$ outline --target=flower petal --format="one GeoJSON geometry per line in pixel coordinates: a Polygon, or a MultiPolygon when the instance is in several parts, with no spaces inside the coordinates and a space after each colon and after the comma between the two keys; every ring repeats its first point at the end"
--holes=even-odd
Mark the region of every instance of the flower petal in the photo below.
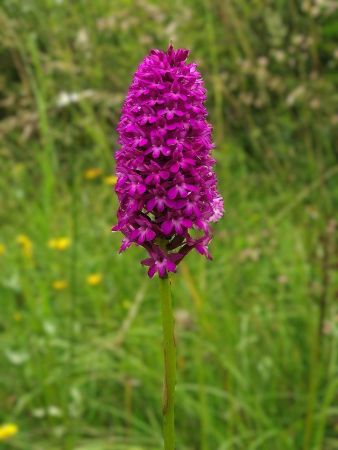
{"type": "Polygon", "coordinates": [[[156,271],[156,267],[157,266],[153,265],[149,268],[148,272],[148,276],[151,278],[153,278],[153,277],[157,270],[156,271]]]}
{"type": "Polygon", "coordinates": [[[154,238],[155,240],[156,234],[152,229],[148,229],[146,232],[146,240],[148,241],[152,241],[154,238]]]}
{"type": "Polygon", "coordinates": [[[168,220],[164,222],[163,222],[161,226],[161,231],[166,235],[171,233],[174,227],[174,225],[172,221],[168,220]]]}
{"type": "Polygon", "coordinates": [[[191,220],[185,218],[182,220],[182,224],[187,228],[193,227],[192,226],[193,224],[191,220]]]}
{"type": "Polygon", "coordinates": [[[169,259],[167,259],[166,267],[168,271],[173,272],[175,272],[176,268],[176,264],[169,259]]]}
{"type": "Polygon", "coordinates": [[[154,198],[150,199],[147,203],[146,206],[148,210],[153,210],[154,206],[155,208],[156,202],[156,198],[154,198]]]}
{"type": "Polygon", "coordinates": [[[168,190],[170,191],[167,192],[168,197],[172,200],[175,199],[178,194],[178,190],[176,186],[175,186],[168,190]]]}
{"type": "Polygon", "coordinates": [[[147,266],[151,266],[154,262],[153,258],[147,258],[141,261],[142,266],[143,265],[147,266]]]}

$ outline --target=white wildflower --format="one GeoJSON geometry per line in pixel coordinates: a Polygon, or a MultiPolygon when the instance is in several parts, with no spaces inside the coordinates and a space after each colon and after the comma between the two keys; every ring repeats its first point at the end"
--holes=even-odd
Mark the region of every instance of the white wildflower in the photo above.
{"type": "Polygon", "coordinates": [[[23,364],[29,360],[29,355],[27,352],[21,351],[13,351],[9,349],[8,348],[5,352],[5,355],[10,363],[11,363],[18,366],[23,364]]]}
{"type": "Polygon", "coordinates": [[[89,36],[88,32],[85,28],[81,28],[77,33],[75,40],[75,45],[80,48],[87,48],[89,45],[89,36]]]}
{"type": "Polygon", "coordinates": [[[93,91],[89,90],[85,90],[81,92],[71,92],[61,91],[57,97],[56,102],[56,106],[60,108],[63,108],[71,104],[77,103],[83,99],[91,97],[93,95],[93,91]]]}
{"type": "Polygon", "coordinates": [[[41,408],[37,408],[32,411],[32,415],[34,418],[41,419],[45,417],[46,416],[46,412],[45,409],[41,408]]]}
{"type": "Polygon", "coordinates": [[[286,104],[289,106],[293,106],[296,102],[299,99],[304,96],[305,92],[305,87],[302,85],[298,85],[294,90],[290,92],[286,99],[286,104]]]}
{"type": "Polygon", "coordinates": [[[48,415],[51,417],[61,417],[63,414],[60,408],[54,405],[52,405],[48,407],[48,415]]]}

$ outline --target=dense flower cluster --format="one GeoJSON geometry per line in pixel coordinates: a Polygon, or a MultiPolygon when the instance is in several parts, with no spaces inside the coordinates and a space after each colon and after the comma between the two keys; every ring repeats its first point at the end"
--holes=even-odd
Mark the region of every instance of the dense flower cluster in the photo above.
{"type": "Polygon", "coordinates": [[[112,230],[121,232],[125,235],[120,251],[123,251],[133,243],[143,246],[149,252],[149,257],[140,263],[150,267],[148,273],[151,278],[157,271],[160,277],[165,277],[168,272],[174,272],[178,263],[192,248],[209,258],[208,245],[211,239],[209,223],[219,220],[223,214],[223,201],[216,189],[216,178],[212,168],[215,162],[210,155],[213,145],[211,138],[211,127],[206,120],[207,112],[205,106],[206,92],[200,75],[196,69],[196,64],[186,63],[189,51],[181,49],[175,51],[171,45],[167,51],[152,50],[139,66],[135,74],[123,107],[118,127],[120,148],[115,154],[118,180],[115,188],[120,204],[118,212],[118,223],[112,230]]]}

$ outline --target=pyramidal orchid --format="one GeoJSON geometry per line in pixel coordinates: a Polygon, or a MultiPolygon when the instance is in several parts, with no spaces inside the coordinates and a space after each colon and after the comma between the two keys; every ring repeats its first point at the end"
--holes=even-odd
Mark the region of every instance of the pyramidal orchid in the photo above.
{"type": "Polygon", "coordinates": [[[149,256],[140,262],[148,268],[148,274],[151,278],[157,273],[161,280],[161,290],[165,359],[164,420],[164,438],[166,450],[174,450],[174,426],[175,348],[173,336],[173,322],[168,272],[175,272],[179,263],[192,249],[211,260],[208,248],[211,238],[210,224],[219,220],[223,214],[223,201],[217,190],[215,174],[213,168],[215,161],[211,155],[213,147],[210,124],[206,121],[207,111],[205,106],[206,92],[202,79],[194,63],[186,63],[189,51],[184,49],[175,50],[171,44],[167,51],[151,50],[138,67],[124,103],[118,129],[120,149],[115,153],[117,181],[115,189],[119,200],[118,220],[112,231],[121,231],[124,236],[120,250],[124,251],[132,244],[144,247],[149,256]]]}
{"type": "Polygon", "coordinates": [[[120,149],[115,154],[118,180],[116,186],[116,191],[120,204],[118,212],[118,223],[112,230],[123,232],[124,237],[120,251],[123,251],[132,244],[145,247],[150,256],[141,263],[149,267],[148,273],[151,278],[155,273],[164,278],[168,272],[175,272],[178,264],[190,250],[194,249],[209,259],[208,245],[211,239],[210,223],[218,220],[223,215],[223,202],[216,188],[216,178],[212,169],[215,162],[210,153],[213,147],[211,136],[211,127],[206,120],[207,112],[204,105],[206,94],[202,79],[194,63],[187,63],[188,50],[179,49],[175,51],[171,45],[167,52],[152,50],[139,66],[135,74],[123,107],[118,129],[120,149]],[[200,235],[196,237],[197,232],[191,233],[192,229],[200,231],[200,235]]]}

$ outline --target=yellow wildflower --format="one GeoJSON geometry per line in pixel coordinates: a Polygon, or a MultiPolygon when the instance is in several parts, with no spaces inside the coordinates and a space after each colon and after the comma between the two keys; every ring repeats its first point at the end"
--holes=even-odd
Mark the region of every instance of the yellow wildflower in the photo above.
{"type": "Polygon", "coordinates": [[[85,179],[90,180],[95,179],[101,175],[102,173],[102,169],[100,168],[90,168],[86,170],[85,169],[84,175],[85,179]]]}
{"type": "Polygon", "coordinates": [[[13,319],[18,322],[20,322],[22,319],[22,314],[19,312],[15,312],[13,315],[13,319]]]}
{"type": "Polygon", "coordinates": [[[105,184],[114,186],[115,184],[116,186],[117,180],[117,176],[111,175],[113,176],[108,176],[103,179],[105,180],[103,180],[105,184]]]}
{"type": "Polygon", "coordinates": [[[86,280],[87,284],[91,286],[95,286],[101,283],[102,281],[102,274],[96,273],[97,274],[92,274],[87,276],[86,280]]]}
{"type": "Polygon", "coordinates": [[[4,255],[6,253],[6,249],[5,245],[0,243],[0,256],[4,255]]]}
{"type": "Polygon", "coordinates": [[[68,286],[68,282],[65,280],[54,280],[52,284],[53,289],[60,291],[66,289],[68,286]]]}
{"type": "Polygon", "coordinates": [[[17,425],[10,423],[8,423],[0,426],[0,441],[3,441],[8,439],[17,434],[18,430],[18,429],[17,425]]]}
{"type": "Polygon", "coordinates": [[[21,247],[23,255],[27,258],[29,259],[32,258],[33,250],[33,246],[32,242],[29,237],[23,234],[21,234],[17,236],[16,241],[21,247]]]}
{"type": "Polygon", "coordinates": [[[48,242],[48,247],[59,251],[63,251],[67,249],[70,245],[71,241],[70,238],[66,237],[60,237],[58,238],[50,239],[48,242]]]}

